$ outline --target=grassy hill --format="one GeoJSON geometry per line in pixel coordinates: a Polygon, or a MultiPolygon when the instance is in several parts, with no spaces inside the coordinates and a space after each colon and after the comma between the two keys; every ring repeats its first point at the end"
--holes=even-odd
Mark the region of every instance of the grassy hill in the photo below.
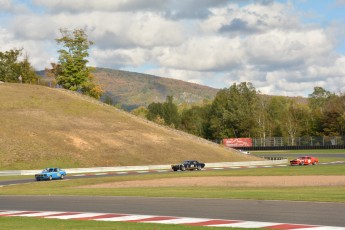
{"type": "Polygon", "coordinates": [[[105,95],[111,98],[114,104],[121,104],[123,109],[130,110],[141,105],[147,106],[149,104],[153,102],[164,102],[167,96],[173,95],[175,103],[201,103],[204,99],[213,100],[216,94],[220,90],[209,87],[183,81],[144,74],[125,71],[116,70],[101,68],[96,68],[94,72],[95,79],[100,83],[105,91],[105,95]]]}
{"type": "Polygon", "coordinates": [[[171,164],[187,159],[195,159],[205,162],[243,161],[257,159],[253,157],[241,155],[185,133],[159,126],[99,102],[88,97],[60,89],[49,88],[44,86],[17,84],[9,84],[1,83],[0,88],[0,115],[1,119],[0,134],[0,170],[9,169],[37,169],[52,166],[57,166],[66,168],[77,167],[90,167],[136,165],[171,164]]]}

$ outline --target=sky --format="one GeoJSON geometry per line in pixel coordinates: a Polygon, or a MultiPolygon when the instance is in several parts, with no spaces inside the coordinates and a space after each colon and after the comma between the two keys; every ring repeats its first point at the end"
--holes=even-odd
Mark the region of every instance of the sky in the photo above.
{"type": "Polygon", "coordinates": [[[84,29],[89,39],[94,42],[89,51],[89,66],[125,70],[181,80],[221,89],[228,88],[235,83],[250,82],[262,94],[289,96],[307,96],[312,93],[315,87],[321,87],[334,93],[345,93],[345,0],[169,0],[4,0],[0,0],[0,51],[23,48],[23,53],[28,56],[29,60],[36,70],[42,70],[58,60],[58,46],[55,39],[61,37],[60,28],[65,28],[69,30],[84,29]]]}

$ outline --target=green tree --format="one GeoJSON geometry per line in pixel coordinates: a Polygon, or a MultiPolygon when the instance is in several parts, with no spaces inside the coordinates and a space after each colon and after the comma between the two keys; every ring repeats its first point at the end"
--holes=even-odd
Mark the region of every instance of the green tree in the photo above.
{"type": "Polygon", "coordinates": [[[257,128],[256,132],[258,137],[262,138],[264,140],[270,135],[271,131],[271,125],[272,123],[269,115],[268,110],[270,99],[271,98],[265,95],[259,95],[257,100],[254,106],[255,106],[254,112],[253,116],[255,120],[257,128]]]}
{"type": "Polygon", "coordinates": [[[148,120],[153,121],[155,121],[157,118],[158,117],[162,118],[164,115],[164,113],[163,104],[158,102],[159,103],[155,103],[155,102],[148,105],[148,112],[146,116],[148,120]]]}
{"type": "Polygon", "coordinates": [[[218,92],[213,102],[211,107],[210,126],[210,130],[212,133],[213,138],[218,139],[229,137],[251,137],[256,129],[256,123],[253,115],[255,110],[255,105],[257,102],[257,93],[255,89],[251,83],[243,82],[239,84],[234,83],[229,89],[224,89],[218,92]]]}
{"type": "Polygon", "coordinates": [[[135,115],[139,117],[146,118],[148,113],[148,109],[146,107],[142,106],[141,106],[137,108],[132,110],[131,113],[131,114],[135,115]]]}
{"type": "Polygon", "coordinates": [[[333,113],[329,111],[325,111],[325,108],[330,100],[335,97],[335,95],[321,87],[314,87],[314,90],[312,94],[309,94],[308,100],[308,104],[311,111],[312,116],[311,117],[311,134],[319,136],[320,135],[324,135],[324,132],[329,133],[329,131],[325,130],[325,122],[329,123],[330,121],[327,120],[327,117],[334,117],[329,114],[333,113]],[[324,114],[328,112],[328,115],[324,114]]]}
{"type": "Polygon", "coordinates": [[[27,57],[26,55],[23,61],[19,63],[20,75],[22,78],[22,82],[25,83],[38,83],[39,79],[39,78],[34,69],[31,65],[29,61],[28,55],[27,57]]]}
{"type": "Polygon", "coordinates": [[[324,105],[330,97],[334,95],[330,92],[326,90],[321,87],[314,87],[314,90],[312,94],[309,94],[308,101],[309,101],[309,105],[313,110],[318,109],[322,109],[324,105]]]}
{"type": "Polygon", "coordinates": [[[99,99],[102,94],[102,90],[100,86],[99,86],[93,82],[93,77],[91,74],[91,68],[87,67],[88,62],[87,58],[89,55],[88,51],[93,42],[88,40],[87,35],[83,29],[76,29],[72,32],[66,29],[60,29],[61,37],[56,40],[58,44],[62,44],[63,48],[58,51],[59,55],[59,59],[58,63],[54,66],[59,68],[54,71],[57,75],[56,74],[57,83],[63,87],[63,88],[75,91],[80,91],[83,93],[99,99]]]}
{"type": "Polygon", "coordinates": [[[269,136],[272,137],[279,137],[283,136],[284,112],[285,114],[287,106],[289,100],[285,97],[281,96],[273,96],[270,100],[268,106],[268,111],[269,119],[271,123],[271,127],[269,132],[269,136]]]}
{"type": "Polygon", "coordinates": [[[166,125],[177,127],[179,126],[180,118],[177,107],[173,102],[173,96],[168,96],[166,97],[166,101],[163,105],[163,117],[166,125]]]}
{"type": "Polygon", "coordinates": [[[37,83],[39,78],[35,72],[29,61],[29,59],[26,55],[22,61],[19,60],[22,54],[22,49],[13,49],[4,52],[0,52],[0,81],[16,83],[16,82],[25,83],[37,83]]]}
{"type": "Polygon", "coordinates": [[[162,124],[162,119],[164,120],[163,124],[177,128],[179,126],[180,118],[177,107],[173,102],[173,96],[167,96],[166,101],[167,102],[161,103],[153,103],[149,104],[148,109],[147,116],[146,116],[148,120],[154,121],[158,121],[158,123],[162,124]]]}
{"type": "Polygon", "coordinates": [[[193,134],[197,136],[208,138],[208,129],[209,117],[210,105],[206,105],[202,106],[192,106],[192,108],[183,110],[182,112],[180,125],[179,128],[186,132],[193,134]]]}

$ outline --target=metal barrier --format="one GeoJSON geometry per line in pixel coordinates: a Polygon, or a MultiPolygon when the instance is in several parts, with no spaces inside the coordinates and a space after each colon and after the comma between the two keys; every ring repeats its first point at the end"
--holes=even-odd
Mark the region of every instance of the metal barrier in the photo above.
{"type": "MultiPolygon", "coordinates": [[[[111,172],[134,171],[138,171],[161,170],[170,170],[172,165],[149,165],[147,166],[131,166],[109,167],[83,168],[73,168],[65,169],[68,174],[81,173],[92,173],[111,172]]],[[[272,165],[285,164],[289,162],[283,159],[281,160],[269,160],[261,161],[239,162],[227,162],[209,163],[205,163],[205,168],[220,167],[228,167],[249,166],[272,165]]],[[[33,175],[37,173],[41,172],[41,170],[5,170],[0,172],[0,176],[28,175],[33,175]]]]}

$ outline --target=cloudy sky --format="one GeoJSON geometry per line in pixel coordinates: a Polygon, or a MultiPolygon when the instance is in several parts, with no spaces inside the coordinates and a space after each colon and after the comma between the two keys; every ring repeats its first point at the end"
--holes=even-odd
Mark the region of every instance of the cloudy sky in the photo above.
{"type": "Polygon", "coordinates": [[[0,0],[0,51],[16,48],[23,48],[35,68],[39,70],[49,67],[51,62],[56,62],[58,46],[54,40],[60,36],[58,28],[77,29],[85,29],[89,39],[96,43],[91,47],[89,61],[92,66],[126,70],[183,80],[217,88],[227,88],[234,83],[251,82],[255,88],[265,94],[291,96],[308,96],[316,85],[336,93],[345,91],[345,0],[177,0],[23,0],[0,0]]]}

